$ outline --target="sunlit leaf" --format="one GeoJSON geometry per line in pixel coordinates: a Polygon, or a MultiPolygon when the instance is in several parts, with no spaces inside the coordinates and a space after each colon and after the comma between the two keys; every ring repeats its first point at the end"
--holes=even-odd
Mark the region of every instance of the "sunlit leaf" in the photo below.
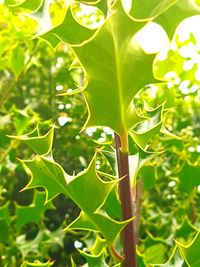
{"type": "Polygon", "coordinates": [[[131,130],[130,134],[133,139],[137,145],[141,147],[144,150],[152,137],[160,132],[163,122],[162,116],[163,104],[155,109],[148,112],[150,116],[149,115],[150,118],[145,120],[137,125],[136,127],[131,130]]]}
{"type": "Polygon", "coordinates": [[[24,141],[28,146],[32,148],[34,152],[40,155],[48,154],[50,151],[52,147],[54,131],[53,127],[49,132],[42,136],[39,135],[37,127],[35,130],[25,135],[19,136],[8,136],[17,140],[24,141]]]}
{"type": "Polygon", "coordinates": [[[18,46],[12,50],[11,64],[11,68],[16,77],[16,80],[20,74],[23,70],[25,66],[25,58],[24,51],[22,47],[18,47],[18,46]]]}
{"type": "Polygon", "coordinates": [[[97,212],[89,216],[83,212],[81,212],[78,218],[67,227],[66,230],[69,229],[90,230],[98,232],[101,232],[108,242],[108,243],[112,243],[125,226],[127,225],[129,221],[122,222],[116,221],[105,215],[101,213],[97,212]]]}
{"type": "Polygon", "coordinates": [[[185,246],[180,243],[177,240],[176,242],[182,256],[186,262],[188,266],[197,267],[199,266],[200,262],[199,254],[200,240],[200,233],[198,232],[193,240],[189,245],[185,246]]]}
{"type": "Polygon", "coordinates": [[[57,40],[56,37],[65,42],[71,44],[79,44],[83,42],[92,36],[95,32],[96,31],[85,27],[79,23],[73,14],[72,8],[69,6],[67,10],[64,18],[62,22],[62,23],[49,31],[46,32],[40,37],[47,40],[54,47],[57,40]],[[55,35],[55,37],[52,36],[55,35]]]}
{"type": "Polygon", "coordinates": [[[27,261],[23,261],[25,262],[20,266],[23,267],[48,267],[53,266],[53,262],[47,261],[49,262],[43,263],[38,260],[37,260],[33,262],[32,263],[27,261]]]}
{"type": "MultiPolygon", "coordinates": [[[[137,19],[150,19],[156,17],[162,13],[177,2],[177,0],[154,0],[150,1],[146,0],[131,0],[132,4],[130,4],[130,11],[128,10],[133,17],[137,19]]],[[[126,8],[125,2],[124,0],[124,5],[126,8]]]]}
{"type": "Polygon", "coordinates": [[[118,0],[114,7],[113,14],[109,17],[91,40],[81,46],[73,47],[74,50],[85,70],[87,78],[84,94],[88,104],[90,113],[87,121],[86,126],[108,126],[121,135],[124,131],[126,132],[136,123],[142,120],[138,115],[132,101],[136,93],[145,85],[155,81],[152,72],[152,64],[153,56],[144,53],[137,40],[136,34],[145,24],[141,22],[137,22],[127,17],[118,0]],[[142,76],[137,74],[142,72],[142,76]]]}
{"type": "Polygon", "coordinates": [[[178,228],[177,229],[175,233],[176,241],[177,239],[180,243],[185,244],[187,244],[189,239],[190,237],[191,239],[191,235],[193,235],[198,229],[195,228],[191,223],[187,217],[186,217],[181,226],[178,228]]]}
{"type": "Polygon", "coordinates": [[[179,251],[177,247],[178,246],[176,246],[169,260],[164,264],[156,264],[152,266],[156,266],[169,267],[182,267],[186,266],[184,260],[183,260],[179,251]]]}

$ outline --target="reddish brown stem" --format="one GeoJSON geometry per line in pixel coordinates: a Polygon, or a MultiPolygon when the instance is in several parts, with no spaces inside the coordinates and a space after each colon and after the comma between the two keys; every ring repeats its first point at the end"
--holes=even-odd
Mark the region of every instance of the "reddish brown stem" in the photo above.
{"type": "MultiPolygon", "coordinates": [[[[129,170],[128,151],[121,150],[121,143],[122,143],[120,138],[116,133],[115,135],[115,145],[117,158],[118,172],[119,177],[123,177],[119,185],[122,211],[122,221],[127,220],[133,217],[134,216],[133,203],[132,197],[131,194],[131,189],[129,175],[129,170]]],[[[132,221],[124,228],[123,233],[123,239],[124,259],[125,257],[123,266],[126,267],[137,267],[136,252],[136,245],[135,226],[134,221],[132,221]]]]}

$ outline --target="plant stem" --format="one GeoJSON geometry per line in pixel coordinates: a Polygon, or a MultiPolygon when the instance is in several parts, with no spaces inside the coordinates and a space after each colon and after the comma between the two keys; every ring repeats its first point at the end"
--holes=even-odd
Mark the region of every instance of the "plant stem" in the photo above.
{"type": "MultiPolygon", "coordinates": [[[[119,177],[123,177],[119,185],[122,211],[122,221],[127,220],[133,217],[134,216],[133,205],[133,199],[132,199],[130,182],[129,173],[128,148],[128,136],[122,135],[124,136],[120,138],[116,133],[115,136],[115,146],[117,158],[118,172],[119,177]],[[127,144],[126,150],[124,145],[122,144],[127,144]],[[122,140],[122,138],[126,138],[126,140],[122,140]],[[121,149],[123,146],[123,150],[121,149]]],[[[125,257],[123,266],[126,267],[137,267],[136,254],[136,246],[135,225],[134,221],[132,221],[124,228],[123,233],[123,239],[124,259],[125,257]]]]}

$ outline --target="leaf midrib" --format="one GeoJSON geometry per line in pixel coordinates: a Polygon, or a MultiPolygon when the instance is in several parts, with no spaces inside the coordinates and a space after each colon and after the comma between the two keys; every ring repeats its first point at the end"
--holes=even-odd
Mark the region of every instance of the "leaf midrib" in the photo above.
{"type": "MultiPolygon", "coordinates": [[[[109,22],[110,27],[110,31],[113,42],[113,44],[114,50],[113,50],[115,62],[116,68],[116,78],[118,90],[119,102],[120,107],[119,107],[121,118],[122,125],[121,126],[121,131],[125,130],[126,129],[125,124],[124,112],[123,105],[123,96],[122,91],[123,87],[122,86],[122,82],[120,72],[120,64],[118,55],[119,55],[118,47],[117,42],[115,35],[114,28],[112,26],[112,19],[110,23],[109,22]]],[[[117,134],[123,134],[121,133],[123,132],[119,133],[117,134]]]]}

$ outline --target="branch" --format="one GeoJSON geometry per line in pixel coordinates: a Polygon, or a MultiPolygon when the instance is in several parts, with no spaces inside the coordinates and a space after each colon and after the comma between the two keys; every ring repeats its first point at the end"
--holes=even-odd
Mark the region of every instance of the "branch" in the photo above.
{"type": "MultiPolygon", "coordinates": [[[[119,177],[124,177],[121,181],[119,185],[122,211],[122,221],[127,220],[134,217],[133,204],[131,190],[129,174],[128,148],[128,136],[124,135],[120,138],[116,133],[115,135],[115,146],[117,158],[118,172],[119,177]],[[123,146],[123,150],[121,149],[123,146]]],[[[123,267],[137,267],[136,254],[136,248],[135,223],[132,221],[124,228],[123,233],[123,240],[124,256],[125,258],[123,267]]]]}

